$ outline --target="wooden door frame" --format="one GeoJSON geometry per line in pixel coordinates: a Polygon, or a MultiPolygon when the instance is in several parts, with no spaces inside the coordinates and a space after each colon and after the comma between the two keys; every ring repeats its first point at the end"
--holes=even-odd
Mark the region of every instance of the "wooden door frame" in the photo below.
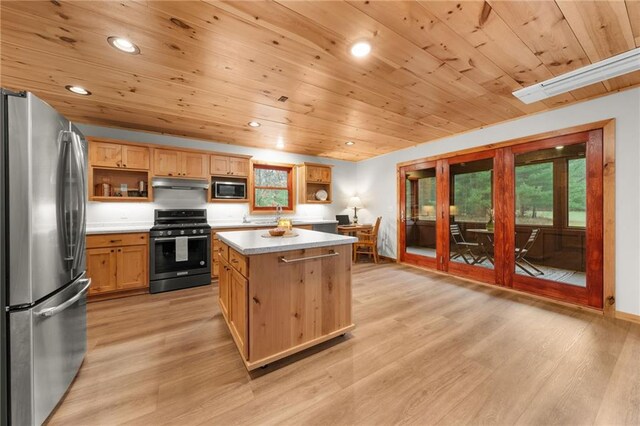
{"type": "MultiPolygon", "coordinates": [[[[503,248],[503,255],[506,260],[503,271],[504,284],[509,287],[596,308],[602,309],[604,296],[602,278],[602,212],[603,208],[602,187],[603,168],[602,155],[602,129],[575,133],[530,142],[516,146],[505,148],[511,164],[506,170],[504,193],[515,194],[515,155],[539,150],[552,149],[557,146],[565,146],[585,144],[586,153],[587,193],[586,200],[587,206],[587,223],[585,229],[587,265],[597,265],[586,269],[586,287],[568,285],[541,277],[531,277],[515,273],[515,203],[515,196],[509,197],[502,226],[507,243],[503,248]]],[[[568,204],[565,208],[568,214],[568,204]]]]}
{"type": "MultiPolygon", "coordinates": [[[[448,238],[442,238],[444,247],[443,254],[446,267],[442,270],[454,273],[455,275],[492,284],[496,284],[502,281],[498,276],[498,270],[495,264],[493,268],[489,268],[467,265],[466,263],[449,261],[450,249],[450,217],[449,212],[451,195],[450,190],[451,185],[447,184],[446,197],[443,201],[444,220],[443,221],[443,234],[448,238]]],[[[455,155],[447,159],[440,160],[442,163],[447,165],[447,174],[445,182],[450,182],[450,166],[461,163],[489,159],[493,159],[492,174],[492,204],[494,208],[498,203],[498,191],[495,190],[496,184],[496,159],[499,154],[498,150],[493,148],[489,148],[485,150],[457,155],[455,155]]],[[[494,257],[500,257],[500,253],[494,252],[494,257]]],[[[494,234],[494,241],[499,236],[494,234]]]]}
{"type": "MultiPolygon", "coordinates": [[[[603,231],[602,257],[603,261],[603,306],[602,310],[606,316],[615,317],[615,226],[615,134],[616,122],[614,118],[599,121],[508,140],[467,149],[399,163],[396,165],[397,173],[397,187],[399,195],[400,183],[400,171],[401,167],[427,162],[446,159],[464,154],[468,154],[485,150],[510,147],[534,141],[581,132],[602,129],[602,137],[603,153],[602,157],[603,187],[603,231]]],[[[399,227],[401,223],[400,218],[400,210],[398,210],[397,222],[399,227]]],[[[401,246],[398,231],[398,251],[401,246]]],[[[518,293],[531,294],[524,292],[518,291],[518,293]]],[[[564,302],[558,302],[564,305],[564,302]]]]}
{"type": "MultiPolygon", "coordinates": [[[[421,161],[397,169],[398,205],[397,232],[397,257],[400,262],[404,262],[435,269],[439,269],[438,262],[438,258],[439,254],[437,253],[435,258],[430,258],[426,256],[413,255],[409,254],[407,258],[406,247],[406,211],[404,211],[406,204],[406,172],[432,168],[436,170],[436,180],[438,175],[438,162],[432,161],[421,161]]],[[[438,250],[439,241],[437,237],[438,231],[438,221],[436,221],[436,252],[438,250]]],[[[438,216],[437,207],[439,204],[437,198],[439,194],[436,191],[436,219],[438,216]]],[[[441,187],[437,183],[436,188],[441,187]]]]}

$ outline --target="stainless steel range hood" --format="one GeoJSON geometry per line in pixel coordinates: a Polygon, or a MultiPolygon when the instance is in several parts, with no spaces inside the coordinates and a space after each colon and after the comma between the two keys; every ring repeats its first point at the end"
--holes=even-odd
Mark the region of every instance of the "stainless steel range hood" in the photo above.
{"type": "Polygon", "coordinates": [[[207,180],[201,179],[188,179],[182,178],[160,177],[154,177],[152,180],[152,187],[155,188],[174,189],[179,190],[209,190],[209,184],[207,180]]]}

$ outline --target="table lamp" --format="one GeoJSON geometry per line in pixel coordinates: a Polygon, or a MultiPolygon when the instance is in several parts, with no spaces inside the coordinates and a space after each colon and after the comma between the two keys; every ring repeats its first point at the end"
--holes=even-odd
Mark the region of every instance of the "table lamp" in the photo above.
{"type": "Polygon", "coordinates": [[[357,210],[358,208],[362,208],[364,207],[359,197],[358,196],[354,196],[350,198],[347,208],[353,208],[354,210],[354,214],[353,223],[356,224],[358,223],[357,210]]]}

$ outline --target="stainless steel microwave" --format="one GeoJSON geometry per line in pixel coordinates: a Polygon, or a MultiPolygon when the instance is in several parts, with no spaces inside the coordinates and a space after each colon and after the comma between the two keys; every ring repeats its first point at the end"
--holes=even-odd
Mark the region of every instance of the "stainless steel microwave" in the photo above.
{"type": "Polygon", "coordinates": [[[214,191],[213,198],[224,199],[246,199],[246,184],[239,182],[215,182],[214,187],[214,191]]]}

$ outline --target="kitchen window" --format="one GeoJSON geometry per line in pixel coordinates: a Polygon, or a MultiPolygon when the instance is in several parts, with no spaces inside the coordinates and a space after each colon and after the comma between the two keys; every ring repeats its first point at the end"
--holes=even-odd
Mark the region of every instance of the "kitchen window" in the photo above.
{"type": "Polygon", "coordinates": [[[277,207],[282,207],[283,211],[288,212],[293,212],[295,195],[294,186],[294,165],[283,164],[253,163],[252,170],[252,191],[251,208],[252,212],[267,212],[276,211],[277,207]]]}

